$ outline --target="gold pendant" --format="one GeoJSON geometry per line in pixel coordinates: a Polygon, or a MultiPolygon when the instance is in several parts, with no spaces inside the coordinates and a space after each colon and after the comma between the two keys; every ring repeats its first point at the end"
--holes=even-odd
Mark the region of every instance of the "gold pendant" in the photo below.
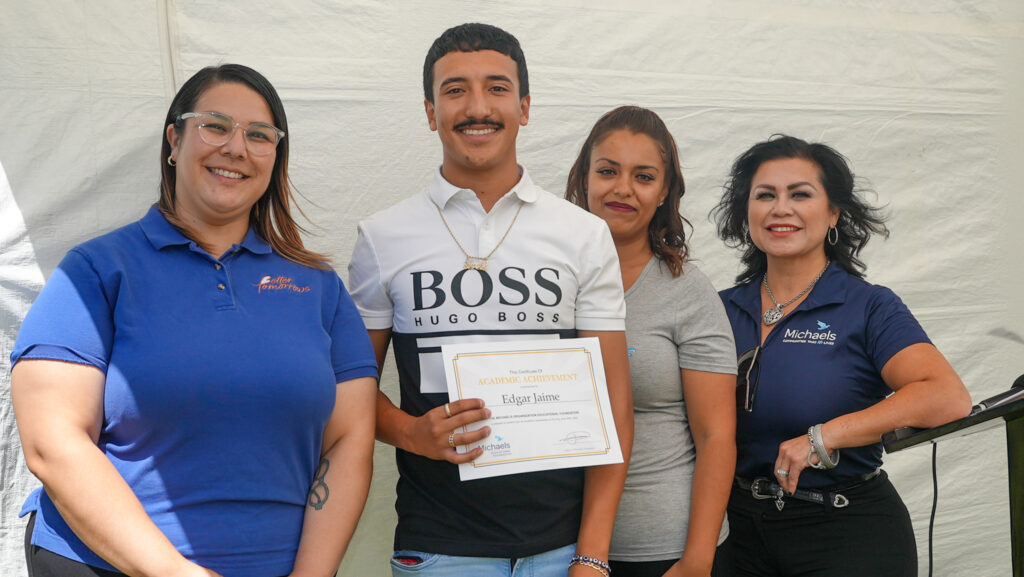
{"type": "Polygon", "coordinates": [[[487,258],[476,257],[467,255],[464,265],[464,270],[473,270],[486,271],[487,267],[487,258]]]}

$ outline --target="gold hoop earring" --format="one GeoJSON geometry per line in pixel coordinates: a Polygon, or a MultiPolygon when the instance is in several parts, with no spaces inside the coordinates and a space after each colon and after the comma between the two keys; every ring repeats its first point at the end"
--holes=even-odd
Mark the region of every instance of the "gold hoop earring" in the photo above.
{"type": "Polygon", "coordinates": [[[172,155],[167,156],[167,164],[172,167],[176,166],[176,162],[172,155]]]}

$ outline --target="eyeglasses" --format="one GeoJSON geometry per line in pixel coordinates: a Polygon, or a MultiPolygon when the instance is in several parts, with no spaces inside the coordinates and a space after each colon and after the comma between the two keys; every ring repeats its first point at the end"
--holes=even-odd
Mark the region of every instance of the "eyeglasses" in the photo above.
{"type": "MultiPolygon", "coordinates": [[[[202,141],[212,146],[222,146],[228,143],[233,137],[240,124],[234,121],[233,117],[217,112],[189,112],[178,115],[177,120],[182,121],[192,118],[198,119],[198,132],[202,141]]],[[[259,122],[255,122],[242,129],[247,150],[253,155],[260,156],[268,155],[274,152],[278,144],[285,136],[285,132],[272,125],[259,122]]]]}
{"type": "Polygon", "coordinates": [[[760,369],[759,358],[762,347],[758,346],[741,354],[738,359],[736,398],[737,408],[741,408],[747,412],[752,412],[753,404],[757,390],[760,369]]]}

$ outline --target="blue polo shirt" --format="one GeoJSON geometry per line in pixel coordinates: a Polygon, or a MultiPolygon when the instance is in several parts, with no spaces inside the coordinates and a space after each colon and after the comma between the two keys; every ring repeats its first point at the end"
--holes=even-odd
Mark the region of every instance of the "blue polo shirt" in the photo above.
{"type": "MultiPolygon", "coordinates": [[[[874,405],[892,392],[881,377],[881,369],[896,353],[913,344],[930,342],[919,324],[901,300],[889,289],[868,283],[832,264],[803,302],[783,317],[768,336],[759,357],[760,369],[757,393],[751,414],[739,409],[737,424],[737,475],[749,478],[760,476],[772,477],[779,446],[784,441],[806,434],[810,426],[874,405]]],[[[733,328],[738,356],[760,343],[761,314],[760,281],[734,287],[720,293],[733,328]]],[[[801,472],[799,487],[809,488],[833,486],[875,470],[882,463],[882,446],[879,442],[868,446],[842,449],[839,466],[829,472],[807,468],[801,472]]]]}
{"type": "MultiPolygon", "coordinates": [[[[98,445],[131,487],[156,525],[187,558],[227,576],[274,577],[291,572],[301,530],[306,498],[318,463],[324,427],[333,409],[337,383],[360,377],[377,377],[376,359],[363,324],[337,273],[302,266],[282,258],[252,231],[218,260],[181,234],[153,207],[142,220],[72,248],[54,272],[23,322],[11,358],[11,366],[22,359],[50,359],[96,366],[105,373],[104,413],[98,445]]],[[[61,555],[105,569],[113,568],[85,547],[63,521],[44,489],[31,494],[21,513],[38,512],[32,543],[61,555]]]]}

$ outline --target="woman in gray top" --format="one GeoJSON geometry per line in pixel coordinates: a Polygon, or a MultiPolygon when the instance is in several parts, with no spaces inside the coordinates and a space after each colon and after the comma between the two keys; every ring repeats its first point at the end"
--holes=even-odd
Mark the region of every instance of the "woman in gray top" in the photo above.
{"type": "Polygon", "coordinates": [[[604,114],[592,129],[569,175],[566,199],[603,218],[609,225],[619,256],[627,305],[626,331],[635,406],[635,438],[628,476],[618,511],[610,551],[612,573],[617,576],[709,576],[717,546],[729,532],[723,520],[735,466],[735,351],[731,328],[718,295],[706,276],[688,261],[683,219],[678,210],[684,187],[675,141],[660,118],[650,110],[626,105],[604,114]]]}

